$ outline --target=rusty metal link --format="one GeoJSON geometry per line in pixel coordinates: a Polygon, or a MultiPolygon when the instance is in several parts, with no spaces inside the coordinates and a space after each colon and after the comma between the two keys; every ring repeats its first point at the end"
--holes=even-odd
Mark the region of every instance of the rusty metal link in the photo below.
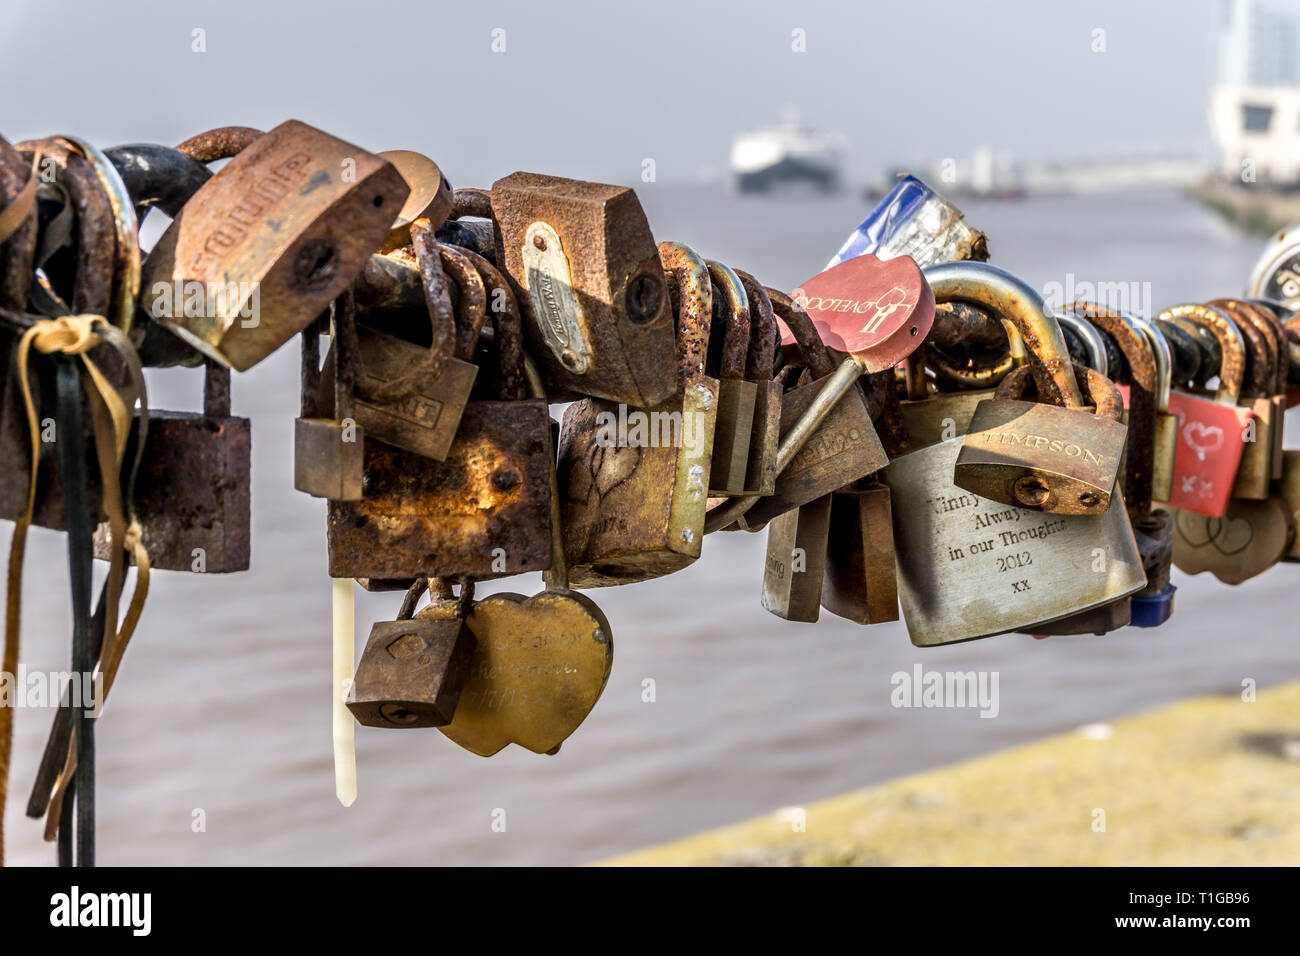
{"type": "Polygon", "coordinates": [[[395,379],[383,381],[368,376],[362,363],[357,377],[357,395],[368,402],[384,405],[396,403],[414,393],[427,381],[437,378],[455,346],[456,327],[438,246],[429,220],[416,220],[411,227],[415,250],[426,292],[431,337],[430,346],[410,370],[395,379]]]}
{"type": "Polygon", "coordinates": [[[1135,519],[1150,514],[1155,462],[1155,427],[1157,408],[1158,375],[1155,358],[1145,336],[1131,326],[1121,314],[1094,302],[1077,301],[1066,306],[1066,310],[1085,318],[1112,339],[1124,357],[1130,376],[1129,404],[1130,408],[1128,442],[1123,490],[1130,517],[1135,519]]]}
{"type": "Polygon", "coordinates": [[[1240,300],[1220,297],[1205,304],[1224,311],[1237,326],[1247,344],[1246,375],[1241,394],[1243,398],[1255,398],[1272,394],[1276,370],[1277,351],[1269,324],[1255,308],[1240,300]]]}
{"type": "Polygon", "coordinates": [[[208,163],[235,156],[264,133],[256,128],[237,126],[226,126],[212,129],[196,135],[178,144],[175,148],[202,163],[208,163]]]}
{"type": "Polygon", "coordinates": [[[756,330],[751,336],[746,361],[746,378],[752,381],[771,380],[775,373],[776,354],[779,348],[779,338],[776,321],[776,315],[768,292],[750,273],[735,269],[749,300],[751,321],[756,330]]]}
{"type": "MultiPolygon", "coordinates": [[[[964,390],[994,388],[1015,366],[1015,360],[1005,346],[999,350],[966,350],[959,356],[952,355],[928,339],[924,346],[926,365],[934,372],[937,383],[949,389],[964,390]]],[[[1006,338],[1005,333],[999,330],[1005,344],[1006,338]]]]}
{"type": "Polygon", "coordinates": [[[943,348],[952,348],[965,345],[1006,351],[1007,337],[1001,319],[984,309],[963,301],[936,303],[934,323],[926,341],[943,348]]]}
{"type": "Polygon", "coordinates": [[[69,306],[73,312],[109,315],[113,299],[113,284],[117,261],[117,235],[111,203],[89,163],[58,138],[51,137],[22,143],[17,145],[29,165],[36,150],[55,164],[55,181],[64,191],[76,214],[76,261],[69,306]]]}
{"type": "MultiPolygon", "coordinates": [[[[1086,366],[1072,363],[1073,373],[1082,399],[1089,405],[1093,406],[1097,415],[1120,422],[1123,412],[1123,399],[1116,385],[1098,372],[1086,366]]],[[[1022,366],[1013,371],[1000,383],[995,392],[995,398],[1002,399],[1033,401],[1037,400],[1037,384],[1030,366],[1022,366]]]]}
{"type": "Polygon", "coordinates": [[[452,211],[450,218],[455,219],[466,217],[472,217],[492,220],[493,216],[491,204],[491,191],[477,188],[463,188],[453,190],[452,211]]]}
{"type": "Polygon", "coordinates": [[[443,267],[456,285],[457,341],[455,356],[464,361],[473,361],[475,350],[486,319],[486,292],[483,280],[469,256],[457,246],[439,243],[443,267]]]}
{"type": "MultiPolygon", "coordinates": [[[[1216,344],[1218,356],[1217,369],[1221,394],[1240,394],[1245,374],[1245,356],[1232,346],[1241,337],[1234,322],[1221,310],[1212,306],[1197,304],[1181,304],[1161,311],[1157,319],[1176,322],[1196,337],[1198,328],[1202,330],[1202,334],[1208,333],[1216,344]]],[[[1214,367],[1208,367],[1201,362],[1201,383],[1216,373],[1214,367]]]]}
{"type": "Polygon", "coordinates": [[[716,350],[719,354],[718,377],[724,379],[740,379],[744,377],[751,338],[750,331],[750,306],[742,283],[727,265],[710,260],[706,260],[711,272],[727,280],[722,285],[712,282],[713,317],[723,328],[723,336],[711,335],[711,344],[721,337],[721,348],[716,350]]]}
{"type": "Polygon", "coordinates": [[[478,271],[494,302],[491,309],[498,370],[498,386],[501,398],[507,400],[523,400],[529,397],[528,383],[525,372],[522,318],[517,301],[504,276],[485,258],[470,250],[460,249],[478,271]],[[499,309],[494,304],[500,295],[503,307],[499,309]]]}
{"type": "MultiPolygon", "coordinates": [[[[25,311],[32,287],[38,232],[37,204],[33,203],[22,224],[8,239],[0,244],[0,307],[20,312],[25,311]]],[[[21,152],[0,136],[0,208],[6,208],[27,184],[29,177],[37,175],[29,160],[25,161],[21,152]]]]}
{"type": "Polygon", "coordinates": [[[1290,308],[1275,300],[1257,298],[1248,300],[1250,304],[1257,307],[1270,320],[1278,347],[1278,365],[1279,391],[1284,391],[1287,383],[1298,380],[1297,375],[1300,371],[1300,338],[1287,328],[1286,323],[1292,319],[1295,314],[1290,308]]]}
{"type": "Polygon", "coordinates": [[[688,247],[674,242],[660,242],[656,247],[665,273],[673,312],[678,319],[678,353],[680,382],[689,382],[691,376],[703,374],[708,352],[708,338],[710,330],[707,325],[697,328],[693,323],[681,328],[680,316],[697,314],[710,315],[712,310],[711,284],[706,267],[696,253],[688,247]],[[683,299],[683,293],[690,294],[690,301],[683,299]]]}
{"type": "MultiPolygon", "coordinates": [[[[818,378],[834,373],[840,363],[821,339],[814,325],[803,309],[796,307],[790,296],[771,287],[764,287],[775,313],[790,330],[813,377],[818,378]]],[[[873,419],[880,414],[885,404],[882,399],[872,406],[870,393],[864,383],[868,376],[859,376],[855,386],[873,419]]]]}

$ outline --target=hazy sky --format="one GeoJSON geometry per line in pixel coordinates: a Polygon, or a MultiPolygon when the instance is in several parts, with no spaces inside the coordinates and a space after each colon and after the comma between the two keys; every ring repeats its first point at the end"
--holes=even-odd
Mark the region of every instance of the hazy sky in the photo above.
{"type": "Polygon", "coordinates": [[[1213,63],[1214,0],[1107,0],[1081,3],[1038,0],[843,2],[761,0],[742,4],[690,0],[620,3],[545,0],[486,2],[185,0],[0,0],[6,12],[0,41],[0,131],[11,140],[56,132],[73,132],[104,146],[133,141],[174,142],[215,124],[269,126],[297,117],[370,149],[413,147],[434,156],[455,185],[481,185],[518,168],[617,182],[638,181],[643,158],[654,158],[660,182],[694,180],[704,168],[723,169],[734,132],[774,122],[790,104],[811,124],[844,133],[855,179],[891,163],[966,156],[981,143],[1006,148],[1019,156],[1102,156],[1116,152],[1199,151],[1207,149],[1205,98],[1213,63]],[[193,52],[193,29],[205,30],[206,53],[193,52]],[[804,31],[807,52],[791,51],[795,29],[804,31]],[[496,28],[504,30],[505,52],[492,51],[496,28]],[[1104,30],[1105,52],[1092,52],[1097,29],[1104,30]]]}

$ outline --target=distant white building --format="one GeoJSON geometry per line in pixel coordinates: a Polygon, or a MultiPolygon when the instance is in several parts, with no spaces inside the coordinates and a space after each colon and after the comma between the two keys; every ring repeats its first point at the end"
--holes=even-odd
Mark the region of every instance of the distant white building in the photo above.
{"type": "Polygon", "coordinates": [[[1291,184],[1300,182],[1300,87],[1218,86],[1211,91],[1209,120],[1212,134],[1219,152],[1219,171],[1225,179],[1252,182],[1291,184]]]}
{"type": "Polygon", "coordinates": [[[1296,24],[1291,18],[1268,9],[1254,0],[1220,0],[1220,16],[1218,42],[1217,84],[1232,86],[1287,86],[1296,84],[1295,54],[1296,50],[1296,24]]]}
{"type": "Polygon", "coordinates": [[[1296,24],[1292,18],[1272,11],[1253,0],[1221,0],[1216,83],[1210,95],[1209,118],[1211,132],[1218,150],[1220,175],[1229,180],[1287,184],[1300,183],[1300,88],[1296,87],[1296,24]]]}

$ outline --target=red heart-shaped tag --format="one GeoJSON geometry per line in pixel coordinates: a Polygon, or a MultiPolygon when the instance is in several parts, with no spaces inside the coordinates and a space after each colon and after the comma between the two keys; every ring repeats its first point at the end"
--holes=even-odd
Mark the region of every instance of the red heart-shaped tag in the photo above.
{"type": "MultiPolygon", "coordinates": [[[[883,261],[870,254],[864,254],[837,265],[806,281],[792,292],[791,300],[808,314],[824,343],[831,349],[854,354],[869,372],[881,371],[899,363],[921,344],[933,325],[935,305],[934,296],[920,269],[910,257],[903,256],[883,261]]],[[[780,326],[783,344],[792,344],[795,339],[783,322],[780,326]]]]}

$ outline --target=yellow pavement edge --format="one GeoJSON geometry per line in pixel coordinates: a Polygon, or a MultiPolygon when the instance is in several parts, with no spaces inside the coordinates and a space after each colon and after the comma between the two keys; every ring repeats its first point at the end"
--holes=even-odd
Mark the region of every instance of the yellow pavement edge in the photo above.
{"type": "Polygon", "coordinates": [[[603,861],[599,865],[1288,865],[1300,864],[1300,681],[1260,691],[1252,702],[1239,695],[1194,698],[1104,724],[1091,725],[1025,745],[888,782],[603,861]]]}

